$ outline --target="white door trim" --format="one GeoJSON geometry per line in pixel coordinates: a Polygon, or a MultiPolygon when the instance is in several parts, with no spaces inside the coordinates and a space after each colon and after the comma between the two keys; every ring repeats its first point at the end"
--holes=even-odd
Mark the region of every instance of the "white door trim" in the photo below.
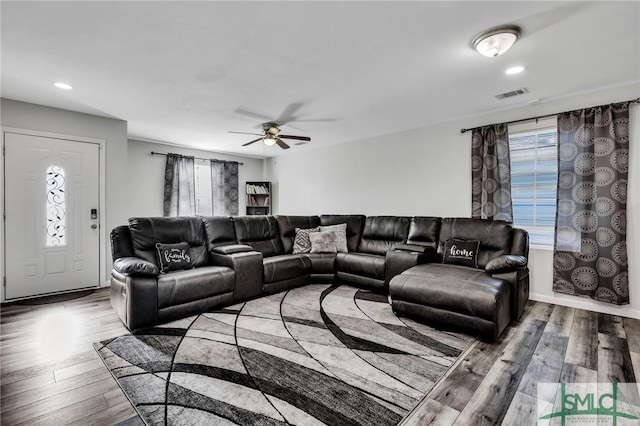
{"type": "Polygon", "coordinates": [[[100,229],[99,234],[99,268],[100,286],[104,287],[111,285],[107,278],[106,261],[108,250],[108,243],[106,225],[106,168],[105,147],[106,141],[101,139],[47,132],[19,128],[7,127],[1,127],[2,135],[2,149],[3,157],[0,162],[0,188],[2,188],[2,197],[0,197],[0,220],[0,280],[0,302],[5,302],[5,294],[4,277],[6,276],[5,237],[5,223],[4,219],[5,205],[5,178],[4,161],[5,139],[5,134],[17,134],[31,136],[35,136],[80,142],[97,144],[99,147],[99,171],[98,175],[100,192],[99,197],[99,225],[100,229]]]}

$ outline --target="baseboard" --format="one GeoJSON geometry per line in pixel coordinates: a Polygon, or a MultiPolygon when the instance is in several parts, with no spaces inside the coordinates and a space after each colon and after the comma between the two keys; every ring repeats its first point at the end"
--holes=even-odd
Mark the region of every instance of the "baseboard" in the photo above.
{"type": "Polygon", "coordinates": [[[628,308],[628,305],[619,306],[613,305],[609,305],[589,299],[579,297],[575,297],[576,300],[570,300],[561,297],[530,293],[529,298],[531,300],[543,302],[551,304],[559,305],[607,314],[632,318],[636,319],[640,319],[640,310],[628,308]]]}

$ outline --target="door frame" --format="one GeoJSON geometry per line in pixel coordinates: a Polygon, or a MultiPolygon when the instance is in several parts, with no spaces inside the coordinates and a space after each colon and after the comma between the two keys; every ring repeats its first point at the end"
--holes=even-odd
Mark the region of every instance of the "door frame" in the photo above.
{"type": "MultiPolygon", "coordinates": [[[[107,244],[106,225],[106,166],[105,149],[106,141],[102,139],[91,138],[80,136],[70,135],[3,126],[1,127],[2,137],[2,158],[0,162],[0,188],[2,188],[2,195],[0,198],[0,220],[0,302],[6,302],[5,293],[6,261],[5,250],[6,246],[5,223],[4,217],[5,209],[5,187],[6,183],[5,174],[5,159],[4,155],[5,149],[5,134],[16,134],[65,140],[76,142],[98,144],[99,162],[98,180],[100,193],[98,199],[99,203],[98,210],[100,212],[98,221],[99,229],[99,249],[98,253],[99,271],[99,281],[96,287],[107,287],[110,283],[104,278],[107,276],[106,265],[107,244]]],[[[29,297],[12,299],[12,301],[31,298],[29,297]]],[[[72,292],[76,290],[57,292],[60,293],[72,292]]]]}

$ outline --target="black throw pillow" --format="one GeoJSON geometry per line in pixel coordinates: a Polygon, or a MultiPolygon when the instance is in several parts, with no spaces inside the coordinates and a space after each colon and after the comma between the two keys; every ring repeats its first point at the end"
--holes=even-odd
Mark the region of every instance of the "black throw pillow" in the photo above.
{"type": "Polygon", "coordinates": [[[448,264],[453,264],[477,268],[477,260],[480,242],[476,240],[447,239],[445,242],[443,257],[443,263],[448,264]]]}
{"type": "Polygon", "coordinates": [[[184,270],[193,268],[191,252],[189,244],[185,242],[181,242],[183,243],[169,244],[156,243],[156,247],[158,255],[161,272],[164,273],[171,271],[184,270]]]}

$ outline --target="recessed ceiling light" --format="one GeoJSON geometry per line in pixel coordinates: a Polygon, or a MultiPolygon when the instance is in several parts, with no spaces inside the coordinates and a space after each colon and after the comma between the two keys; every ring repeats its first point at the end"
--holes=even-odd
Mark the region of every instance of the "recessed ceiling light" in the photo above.
{"type": "Polygon", "coordinates": [[[72,88],[73,87],[68,84],[60,82],[57,82],[53,84],[58,88],[66,90],[71,90],[72,88]]]}
{"type": "Polygon", "coordinates": [[[505,74],[510,75],[517,74],[523,72],[525,68],[524,66],[514,66],[505,70],[505,74]]]}

